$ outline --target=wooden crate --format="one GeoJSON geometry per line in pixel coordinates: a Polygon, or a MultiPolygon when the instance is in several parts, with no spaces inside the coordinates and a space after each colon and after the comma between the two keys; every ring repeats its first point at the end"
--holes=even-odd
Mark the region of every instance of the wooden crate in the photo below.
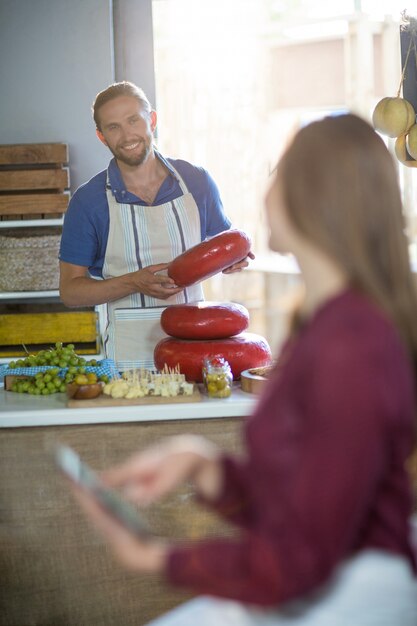
{"type": "Polygon", "coordinates": [[[68,162],[68,145],[61,143],[43,143],[41,144],[22,144],[0,145],[0,220],[33,219],[59,217],[66,211],[69,200],[69,171],[65,166],[68,162]]]}
{"type": "Polygon", "coordinates": [[[69,311],[71,312],[13,313],[0,314],[0,357],[13,357],[25,355],[26,351],[34,353],[42,349],[47,348],[59,341],[65,344],[73,343],[78,354],[96,354],[99,350],[98,318],[96,311],[69,311]]]}

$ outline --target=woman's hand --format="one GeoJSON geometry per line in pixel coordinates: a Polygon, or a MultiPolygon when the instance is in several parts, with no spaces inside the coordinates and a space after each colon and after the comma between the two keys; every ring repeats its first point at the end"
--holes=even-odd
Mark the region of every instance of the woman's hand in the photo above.
{"type": "Polygon", "coordinates": [[[126,497],[143,505],[151,503],[168,494],[185,481],[192,481],[200,494],[209,499],[215,499],[220,493],[222,486],[222,474],[221,467],[218,461],[219,453],[216,447],[210,442],[201,437],[184,435],[172,438],[135,455],[123,464],[102,473],[102,477],[105,483],[112,487],[121,488],[126,497]]]}
{"type": "Polygon", "coordinates": [[[227,274],[228,274],[241,271],[243,269],[249,265],[249,263],[248,259],[255,259],[255,255],[250,251],[246,257],[240,261],[234,264],[229,267],[224,269],[222,273],[227,274]]]}
{"type": "Polygon", "coordinates": [[[99,505],[90,494],[80,487],[72,485],[72,490],[75,498],[93,525],[100,533],[110,546],[117,560],[128,569],[139,572],[148,573],[159,573],[164,571],[169,545],[161,540],[152,540],[142,541],[130,531],[126,529],[99,505]]]}
{"type": "MultiPolygon", "coordinates": [[[[205,439],[195,436],[181,436],[175,437],[135,455],[123,464],[100,474],[104,483],[111,487],[119,487],[127,498],[143,504],[148,504],[167,494],[185,481],[189,480],[193,481],[199,494],[213,500],[220,492],[222,485],[222,475],[217,448],[205,439]]],[[[157,573],[164,571],[169,544],[161,540],[142,540],[127,529],[102,508],[92,496],[80,487],[71,485],[74,496],[92,523],[109,543],[117,559],[126,567],[135,571],[147,573],[157,573]]]]}

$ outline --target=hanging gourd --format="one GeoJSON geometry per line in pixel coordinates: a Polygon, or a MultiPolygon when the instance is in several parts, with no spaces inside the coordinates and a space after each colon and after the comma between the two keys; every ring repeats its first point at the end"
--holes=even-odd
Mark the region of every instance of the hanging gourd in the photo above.
{"type": "Polygon", "coordinates": [[[417,135],[416,112],[412,103],[400,95],[403,88],[408,62],[415,62],[417,68],[417,20],[403,14],[404,25],[401,30],[406,30],[410,37],[408,48],[403,67],[396,97],[385,97],[377,103],[372,116],[373,125],[379,132],[392,138],[397,138],[395,144],[395,153],[399,161],[409,167],[417,167],[417,135]]]}
{"type": "Polygon", "coordinates": [[[414,124],[409,131],[406,137],[406,147],[409,154],[413,159],[417,160],[417,124],[414,124]]]}
{"type": "Polygon", "coordinates": [[[394,138],[407,133],[411,127],[415,124],[416,115],[412,104],[405,99],[397,95],[397,97],[385,97],[379,101],[374,110],[372,118],[373,124],[376,130],[389,137],[394,138]]]}
{"type": "Polygon", "coordinates": [[[397,159],[403,164],[409,167],[417,167],[417,160],[413,160],[409,159],[407,154],[406,135],[400,135],[396,140],[394,149],[397,159]]]}

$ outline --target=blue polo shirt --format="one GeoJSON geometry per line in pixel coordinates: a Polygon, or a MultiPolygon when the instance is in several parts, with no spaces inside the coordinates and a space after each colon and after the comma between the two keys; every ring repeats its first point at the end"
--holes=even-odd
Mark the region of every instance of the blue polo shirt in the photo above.
{"type": "MultiPolygon", "coordinates": [[[[117,202],[128,204],[147,206],[143,200],[126,190],[120,171],[114,158],[110,162],[109,167],[78,188],[72,197],[65,215],[59,255],[60,260],[72,264],[88,267],[91,276],[101,277],[109,231],[109,213],[106,190],[107,171],[113,193],[117,202]]],[[[178,180],[172,166],[178,171],[189,191],[193,196],[199,210],[201,227],[201,241],[230,228],[231,223],[225,214],[217,185],[206,170],[182,160],[166,159],[155,150],[156,155],[169,170],[169,174],[163,182],[154,201],[154,205],[160,205],[172,201],[183,194],[178,180]]]]}

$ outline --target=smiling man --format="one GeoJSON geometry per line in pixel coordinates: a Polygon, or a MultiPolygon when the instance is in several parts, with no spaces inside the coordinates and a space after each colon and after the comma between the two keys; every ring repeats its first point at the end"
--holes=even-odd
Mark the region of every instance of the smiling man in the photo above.
{"type": "MultiPolygon", "coordinates": [[[[97,95],[93,105],[93,114],[98,138],[107,146],[113,155],[108,167],[79,188],[72,197],[65,217],[60,252],[60,293],[62,301],[70,307],[106,304],[108,321],[104,343],[107,357],[114,359],[121,370],[136,367],[153,367],[153,348],[158,339],[160,312],[169,304],[203,300],[203,293],[200,284],[183,289],[176,286],[166,273],[169,262],[187,249],[229,228],[231,224],[224,212],[218,189],[208,172],[185,161],[165,158],[155,148],[153,140],[158,117],[143,91],[131,82],[120,82],[112,85],[97,95]]],[[[247,265],[246,259],[225,271],[238,271],[247,265]]]]}

